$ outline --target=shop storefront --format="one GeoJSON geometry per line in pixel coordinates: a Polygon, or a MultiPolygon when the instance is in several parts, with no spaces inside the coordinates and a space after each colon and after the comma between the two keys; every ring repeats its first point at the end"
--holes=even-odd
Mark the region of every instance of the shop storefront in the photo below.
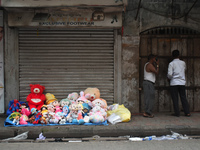
{"type": "Polygon", "coordinates": [[[5,42],[9,43],[5,48],[6,67],[5,72],[6,76],[5,80],[6,86],[5,90],[6,94],[5,101],[7,106],[9,101],[15,98],[25,101],[27,96],[30,92],[29,84],[40,84],[45,86],[45,93],[53,93],[57,99],[62,99],[67,97],[67,95],[73,92],[79,92],[86,89],[88,87],[98,87],[101,93],[101,97],[107,100],[108,104],[112,104],[116,102],[120,103],[121,97],[121,64],[120,60],[121,52],[121,39],[122,17],[122,13],[124,6],[122,2],[110,4],[92,7],[91,4],[89,7],[73,4],[69,4],[73,7],[42,7],[31,3],[30,6],[24,7],[27,3],[19,4],[16,0],[13,4],[3,1],[2,6],[4,4],[6,20],[4,21],[6,34],[5,42]]]}

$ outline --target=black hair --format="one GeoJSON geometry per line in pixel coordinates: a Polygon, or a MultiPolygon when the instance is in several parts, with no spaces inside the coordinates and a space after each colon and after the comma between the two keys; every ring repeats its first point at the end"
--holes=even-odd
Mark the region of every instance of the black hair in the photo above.
{"type": "Polygon", "coordinates": [[[172,51],[172,55],[174,58],[178,58],[179,56],[179,50],[174,50],[172,51]]]}
{"type": "Polygon", "coordinates": [[[156,55],[152,54],[151,53],[148,57],[148,61],[151,60],[151,59],[156,57],[156,55]]]}

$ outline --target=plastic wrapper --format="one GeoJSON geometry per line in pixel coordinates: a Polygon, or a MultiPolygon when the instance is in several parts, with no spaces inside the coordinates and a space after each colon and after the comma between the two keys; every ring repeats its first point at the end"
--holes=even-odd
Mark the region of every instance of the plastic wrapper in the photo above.
{"type": "Polygon", "coordinates": [[[15,140],[24,140],[28,138],[28,133],[30,131],[28,131],[26,132],[25,132],[21,134],[11,138],[3,139],[2,141],[15,140]]]}
{"type": "Polygon", "coordinates": [[[115,106],[117,105],[117,107],[113,107],[111,108],[115,108],[108,111],[107,112],[108,117],[108,121],[113,124],[120,122],[126,122],[130,121],[131,117],[131,115],[130,111],[126,108],[125,108],[123,104],[121,105],[116,104],[112,105],[115,106]]]}

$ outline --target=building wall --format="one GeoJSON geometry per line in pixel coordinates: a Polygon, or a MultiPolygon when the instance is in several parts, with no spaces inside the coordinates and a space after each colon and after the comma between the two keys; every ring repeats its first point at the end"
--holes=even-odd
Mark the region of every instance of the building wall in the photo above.
{"type": "MultiPolygon", "coordinates": [[[[140,78],[139,69],[139,56],[140,38],[139,33],[146,30],[150,29],[154,27],[165,26],[179,26],[186,27],[200,31],[200,2],[198,2],[193,6],[196,0],[176,0],[172,5],[172,1],[164,0],[141,0],[141,5],[138,0],[129,0],[128,5],[125,12],[123,12],[123,25],[124,27],[122,39],[122,77],[122,103],[132,112],[139,112],[139,105],[140,107],[139,98],[139,76],[140,78]],[[190,8],[192,8],[190,12],[190,8]]],[[[20,96],[14,91],[19,91],[18,87],[19,87],[17,79],[18,79],[18,64],[17,60],[18,56],[16,37],[17,33],[16,29],[14,28],[5,27],[5,32],[8,32],[5,36],[5,86],[5,93],[6,107],[7,109],[8,101],[20,96]],[[16,42],[9,42],[14,41],[16,42]]]]}
{"type": "Polygon", "coordinates": [[[5,27],[6,32],[8,33],[5,37],[5,79],[4,77],[5,83],[5,108],[8,108],[8,104],[10,100],[17,99],[19,98],[19,92],[15,92],[18,91],[19,91],[19,80],[18,61],[18,44],[16,39],[18,39],[18,36],[17,31],[15,28],[11,28],[5,27]]]}
{"type": "Polygon", "coordinates": [[[163,26],[169,26],[186,27],[200,32],[200,2],[195,3],[197,0],[176,0],[172,5],[172,1],[164,0],[142,0],[139,7],[139,0],[129,0],[128,5],[124,14],[123,27],[124,25],[124,31],[122,39],[122,89],[126,89],[122,91],[122,102],[133,112],[139,112],[140,103],[139,100],[139,76],[140,78],[139,71],[139,48],[140,38],[139,34],[143,31],[156,27],[163,26]]]}
{"type": "Polygon", "coordinates": [[[138,51],[139,47],[139,36],[124,36],[122,39],[122,48],[123,46],[122,55],[122,98],[122,103],[132,112],[139,112],[139,69],[139,55],[138,51]]]}

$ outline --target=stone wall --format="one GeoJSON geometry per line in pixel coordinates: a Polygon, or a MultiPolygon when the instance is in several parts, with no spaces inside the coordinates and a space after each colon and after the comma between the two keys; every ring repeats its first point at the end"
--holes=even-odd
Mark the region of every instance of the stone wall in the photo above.
{"type": "Polygon", "coordinates": [[[122,39],[122,103],[132,111],[130,112],[139,112],[139,77],[140,79],[139,70],[139,48],[140,38],[139,34],[143,31],[156,27],[169,26],[186,27],[200,32],[200,4],[199,0],[196,4],[196,0],[177,0],[173,1],[163,0],[141,0],[140,6],[138,0],[129,0],[125,11],[123,15],[124,20],[123,21],[124,31],[122,39]]]}
{"type": "Polygon", "coordinates": [[[131,112],[139,112],[139,79],[139,52],[139,36],[124,36],[122,39],[122,103],[127,107],[128,107],[131,112]]]}

